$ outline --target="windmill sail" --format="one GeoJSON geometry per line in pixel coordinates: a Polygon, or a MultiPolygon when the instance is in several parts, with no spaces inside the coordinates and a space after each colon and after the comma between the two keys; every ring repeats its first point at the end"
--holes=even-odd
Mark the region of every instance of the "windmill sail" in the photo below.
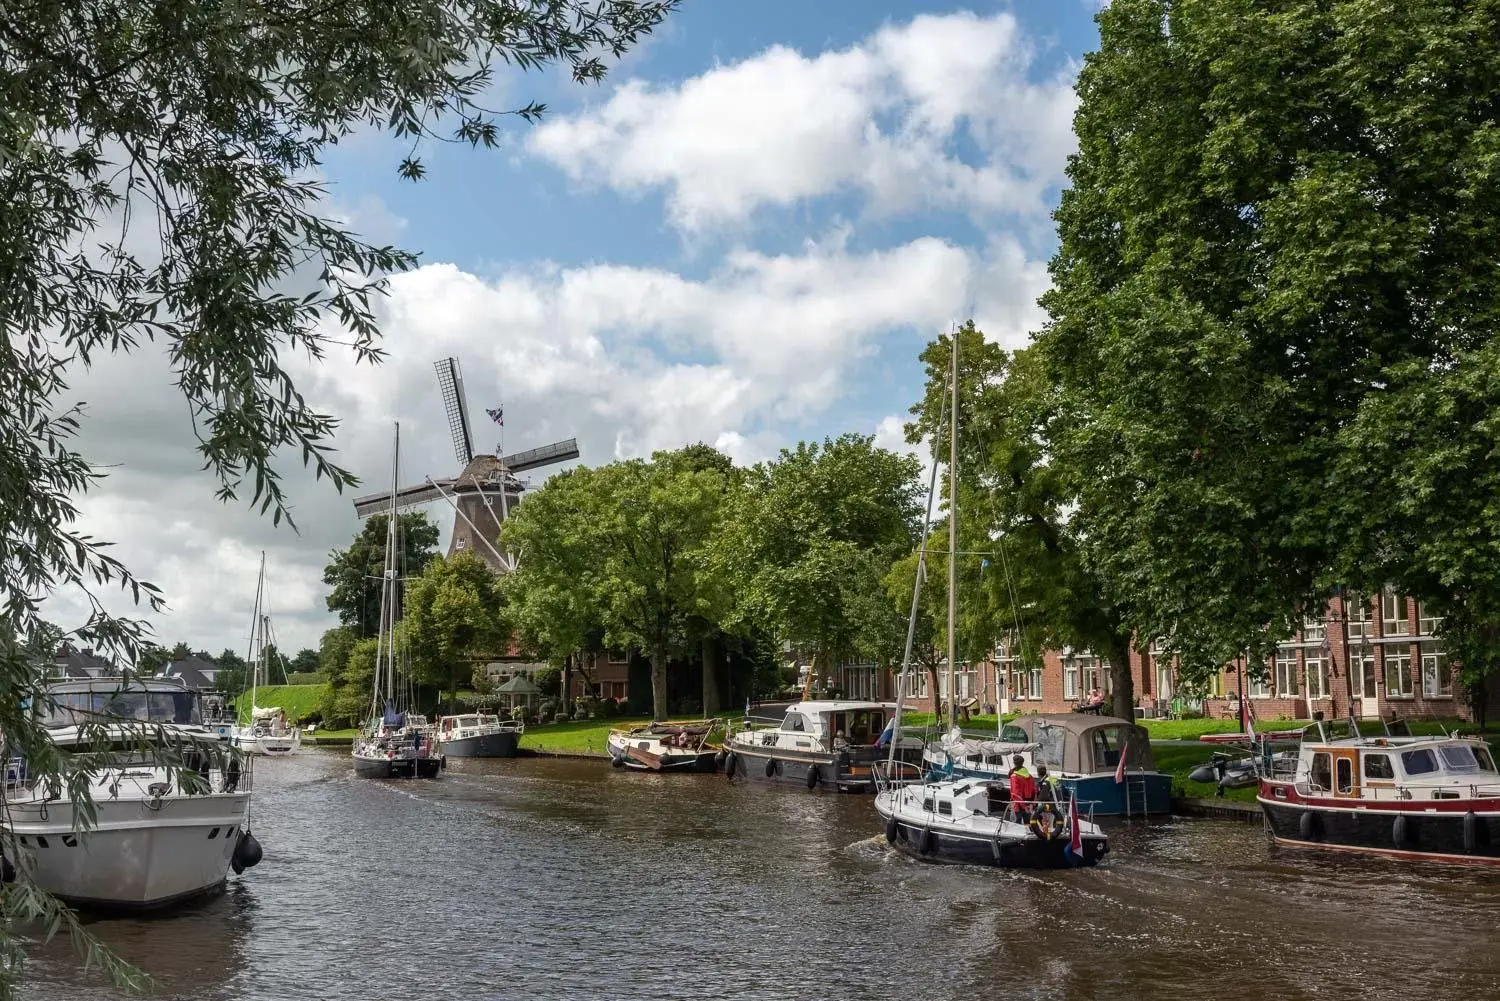
{"type": "Polygon", "coordinates": [[[461,465],[467,465],[474,456],[473,439],[469,421],[467,403],[460,366],[456,358],[450,356],[435,363],[437,374],[451,434],[456,458],[461,465]]]}

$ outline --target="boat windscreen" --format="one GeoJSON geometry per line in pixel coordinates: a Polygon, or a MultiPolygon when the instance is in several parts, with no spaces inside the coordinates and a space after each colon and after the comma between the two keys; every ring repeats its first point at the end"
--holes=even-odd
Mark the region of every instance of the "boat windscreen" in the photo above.
{"type": "Polygon", "coordinates": [[[1453,744],[1441,746],[1441,752],[1446,770],[1451,773],[1475,773],[1480,771],[1480,766],[1470,746],[1465,744],[1453,744]]]}
{"type": "Polygon", "coordinates": [[[53,706],[43,721],[44,725],[54,728],[84,723],[102,716],[161,723],[197,724],[202,722],[195,692],[164,692],[118,691],[114,692],[66,692],[53,696],[53,706]]]}

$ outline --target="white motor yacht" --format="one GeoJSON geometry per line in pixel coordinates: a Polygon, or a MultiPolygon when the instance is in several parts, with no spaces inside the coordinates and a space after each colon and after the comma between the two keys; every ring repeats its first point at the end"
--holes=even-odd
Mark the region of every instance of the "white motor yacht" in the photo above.
{"type": "Polygon", "coordinates": [[[231,867],[237,872],[259,863],[261,850],[246,826],[252,782],[250,762],[223,744],[212,730],[201,723],[197,693],[168,680],[132,681],[99,679],[54,684],[39,708],[53,744],[70,754],[113,754],[114,759],[95,768],[87,779],[96,818],[86,831],[66,789],[51,788],[20,763],[7,778],[5,826],[14,839],[23,877],[72,904],[109,908],[156,908],[222,888],[231,867]],[[180,755],[182,769],[169,769],[162,761],[168,752],[180,755]]]}

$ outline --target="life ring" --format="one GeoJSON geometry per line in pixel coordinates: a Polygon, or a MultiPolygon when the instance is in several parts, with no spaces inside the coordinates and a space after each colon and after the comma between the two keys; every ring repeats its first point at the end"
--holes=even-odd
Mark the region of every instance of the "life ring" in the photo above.
{"type": "Polygon", "coordinates": [[[898,822],[893,814],[887,821],[885,827],[885,837],[888,844],[894,844],[897,838],[899,827],[898,822]]]}
{"type": "Polygon", "coordinates": [[[1040,838],[1044,840],[1052,840],[1062,829],[1062,818],[1050,809],[1044,807],[1033,816],[1028,823],[1028,827],[1040,838]]]}
{"type": "Polygon", "coordinates": [[[819,772],[819,766],[813,764],[809,768],[806,779],[806,785],[809,790],[814,790],[818,787],[820,779],[819,772]]]}
{"type": "Polygon", "coordinates": [[[1415,833],[1408,822],[1408,818],[1403,814],[1398,814],[1395,818],[1392,825],[1392,840],[1395,847],[1399,849],[1406,847],[1415,833]]]}
{"type": "Polygon", "coordinates": [[[733,752],[729,752],[726,756],[723,763],[726,778],[732,780],[739,760],[737,755],[733,752]]]}
{"type": "Polygon", "coordinates": [[[1299,820],[1299,832],[1302,839],[1306,841],[1318,841],[1321,835],[1321,819],[1315,811],[1307,810],[1301,816],[1299,820]]]}

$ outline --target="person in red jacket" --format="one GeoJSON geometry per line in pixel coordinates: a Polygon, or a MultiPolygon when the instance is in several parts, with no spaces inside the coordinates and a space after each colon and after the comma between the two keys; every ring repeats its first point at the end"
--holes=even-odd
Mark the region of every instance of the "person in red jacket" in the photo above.
{"type": "Polygon", "coordinates": [[[1036,798],[1037,783],[1025,766],[1023,755],[1017,754],[1013,756],[1012,767],[1009,773],[1009,787],[1010,797],[1019,821],[1023,822],[1036,798]]]}

